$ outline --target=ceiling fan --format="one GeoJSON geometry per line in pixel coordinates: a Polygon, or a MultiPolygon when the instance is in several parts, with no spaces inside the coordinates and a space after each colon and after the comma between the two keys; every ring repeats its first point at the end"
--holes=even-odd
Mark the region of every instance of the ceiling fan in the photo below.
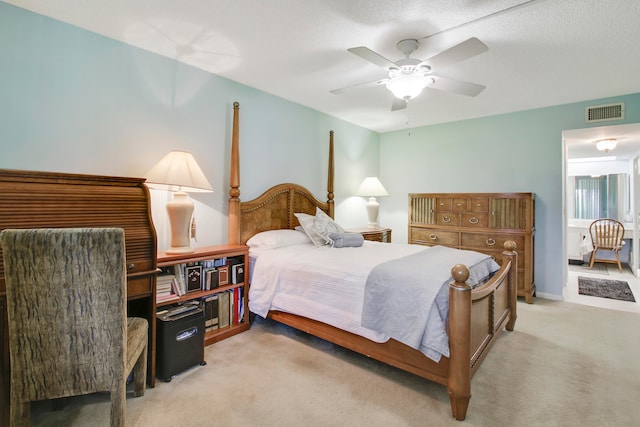
{"type": "Polygon", "coordinates": [[[468,82],[459,81],[433,74],[433,72],[488,51],[488,47],[477,38],[472,37],[448,49],[425,60],[414,59],[409,56],[419,47],[419,39],[405,39],[398,42],[396,46],[406,57],[394,62],[364,46],[349,48],[348,51],[388,71],[388,77],[369,82],[354,85],[329,91],[334,94],[339,94],[351,89],[358,88],[376,86],[384,84],[396,97],[392,106],[392,111],[405,108],[408,100],[412,99],[419,95],[425,87],[453,92],[472,97],[476,96],[485,89],[484,85],[468,82]]]}

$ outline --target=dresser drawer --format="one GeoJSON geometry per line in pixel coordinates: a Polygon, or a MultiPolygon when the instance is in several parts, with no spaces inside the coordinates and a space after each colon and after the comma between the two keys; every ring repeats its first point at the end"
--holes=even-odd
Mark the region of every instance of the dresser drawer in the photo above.
{"type": "Polygon", "coordinates": [[[452,210],[456,212],[465,212],[469,210],[469,208],[468,204],[469,200],[465,198],[453,198],[452,201],[452,210]]]}
{"type": "Polygon", "coordinates": [[[488,213],[478,212],[470,213],[472,212],[466,212],[461,214],[461,227],[480,228],[487,228],[489,223],[488,213]]]}
{"type": "Polygon", "coordinates": [[[508,239],[517,243],[516,251],[523,251],[525,238],[521,235],[509,235],[493,233],[469,233],[461,232],[461,246],[468,248],[472,248],[480,250],[487,249],[500,251],[500,252],[504,250],[504,244],[508,239]]]}
{"type": "Polygon", "coordinates": [[[460,214],[451,212],[437,212],[435,216],[435,225],[454,226],[460,226],[460,214]]]}
{"type": "Polygon", "coordinates": [[[455,247],[459,245],[459,232],[453,232],[429,229],[419,229],[411,228],[410,243],[437,245],[441,245],[455,247]]]}
{"type": "Polygon", "coordinates": [[[469,202],[470,208],[469,210],[473,212],[488,212],[489,210],[489,199],[487,198],[471,198],[469,202]]]}
{"type": "Polygon", "coordinates": [[[436,203],[435,207],[436,211],[451,211],[452,209],[452,199],[450,198],[436,198],[436,203]]]}
{"type": "MultiPolygon", "coordinates": [[[[495,261],[500,265],[502,265],[504,258],[503,254],[504,248],[501,250],[478,249],[477,250],[481,252],[492,256],[495,261]]],[[[525,267],[525,258],[526,258],[522,252],[519,252],[518,255],[517,267],[521,270],[525,267]]]]}
{"type": "Polygon", "coordinates": [[[141,276],[128,278],[127,283],[127,298],[130,299],[142,296],[151,294],[153,281],[151,275],[145,275],[141,276]]]}

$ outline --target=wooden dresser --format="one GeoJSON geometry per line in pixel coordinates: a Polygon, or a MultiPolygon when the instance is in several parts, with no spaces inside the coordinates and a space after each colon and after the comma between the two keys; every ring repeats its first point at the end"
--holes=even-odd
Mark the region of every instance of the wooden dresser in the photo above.
{"type": "MultiPolygon", "coordinates": [[[[148,383],[153,387],[155,379],[155,314],[156,234],[151,217],[149,191],[144,184],[144,179],[10,170],[0,170],[0,230],[10,228],[106,227],[124,227],[128,276],[127,287],[128,315],[144,317],[149,321],[150,329],[148,383]]],[[[0,355],[0,425],[9,425],[10,373],[8,327],[6,304],[6,292],[1,247],[0,248],[0,344],[2,348],[0,355]]]]}
{"type": "Polygon", "coordinates": [[[524,297],[527,303],[532,303],[535,293],[534,270],[534,241],[535,227],[534,216],[535,210],[533,193],[415,193],[409,195],[409,222],[408,239],[409,243],[428,245],[440,245],[479,251],[493,256],[498,263],[502,262],[503,243],[507,240],[513,240],[517,243],[518,263],[517,277],[518,295],[524,297]]]}

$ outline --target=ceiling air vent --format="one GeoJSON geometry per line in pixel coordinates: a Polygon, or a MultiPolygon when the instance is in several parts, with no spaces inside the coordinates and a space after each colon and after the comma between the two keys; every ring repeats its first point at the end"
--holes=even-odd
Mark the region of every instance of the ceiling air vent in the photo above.
{"type": "Polygon", "coordinates": [[[585,110],[586,122],[597,122],[615,120],[619,120],[624,119],[624,103],[619,103],[615,104],[611,104],[588,107],[585,110]]]}

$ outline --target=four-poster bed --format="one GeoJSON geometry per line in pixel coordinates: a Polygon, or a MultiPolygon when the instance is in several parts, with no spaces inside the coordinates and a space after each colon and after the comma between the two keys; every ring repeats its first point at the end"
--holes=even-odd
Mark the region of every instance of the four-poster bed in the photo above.
{"type": "MultiPolygon", "coordinates": [[[[505,244],[504,263],[489,281],[474,288],[466,283],[470,273],[464,265],[458,264],[451,269],[451,276],[455,280],[449,285],[447,334],[449,343],[449,355],[436,362],[419,351],[393,339],[379,343],[319,321],[287,312],[270,310],[267,317],[349,349],[446,386],[450,397],[453,417],[462,421],[465,417],[471,393],[471,378],[503,329],[513,330],[516,318],[516,273],[511,267],[517,265],[516,244],[510,241],[505,244]]],[[[256,234],[268,230],[293,229],[300,224],[294,213],[315,214],[318,208],[332,218],[334,214],[333,177],[333,131],[330,132],[328,187],[327,202],[320,201],[302,186],[290,183],[275,185],[253,201],[240,202],[239,177],[239,105],[236,101],[234,105],[230,179],[229,222],[229,244],[245,243],[256,234]]]]}

